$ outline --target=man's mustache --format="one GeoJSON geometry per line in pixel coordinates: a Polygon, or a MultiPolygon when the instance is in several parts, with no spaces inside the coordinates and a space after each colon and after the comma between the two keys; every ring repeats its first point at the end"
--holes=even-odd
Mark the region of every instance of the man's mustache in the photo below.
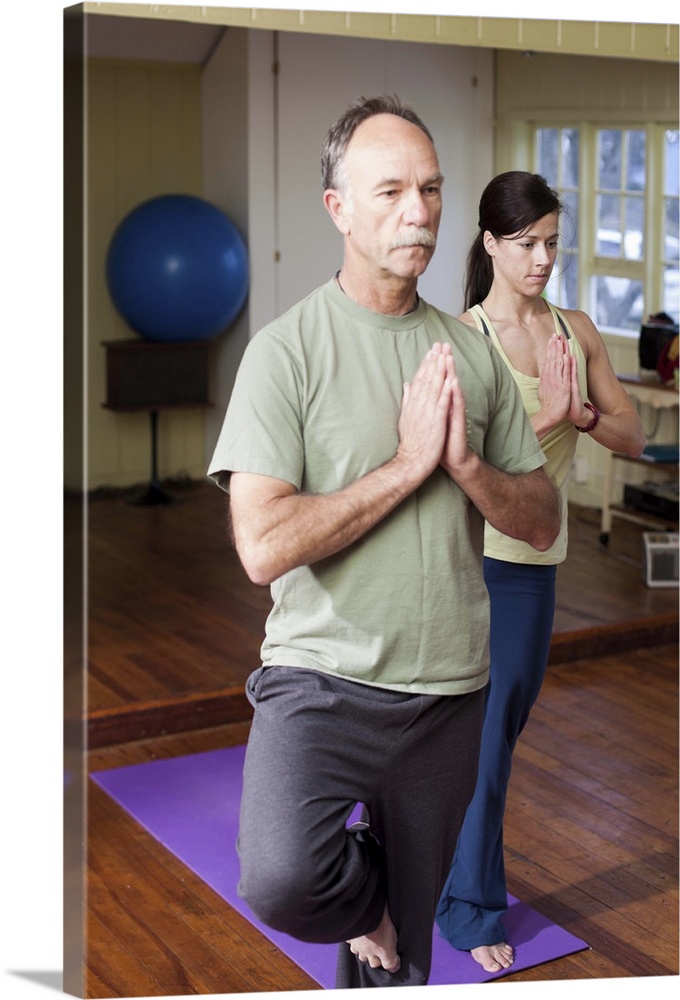
{"type": "Polygon", "coordinates": [[[419,227],[402,234],[396,237],[392,244],[393,249],[405,247],[421,245],[427,247],[434,247],[436,244],[436,237],[430,230],[425,227],[419,227]]]}

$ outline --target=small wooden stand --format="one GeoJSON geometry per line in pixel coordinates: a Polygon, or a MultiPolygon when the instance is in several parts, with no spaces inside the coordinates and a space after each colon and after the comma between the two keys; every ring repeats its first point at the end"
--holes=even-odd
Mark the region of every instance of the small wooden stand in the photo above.
{"type": "Polygon", "coordinates": [[[148,412],[150,417],[151,447],[151,474],[148,486],[142,491],[130,497],[129,502],[140,505],[176,503],[179,499],[167,493],[160,484],[157,467],[157,432],[159,411],[182,408],[207,408],[213,405],[209,399],[209,365],[210,341],[171,343],[136,340],[103,342],[106,352],[107,398],[104,407],[118,413],[148,412]]]}

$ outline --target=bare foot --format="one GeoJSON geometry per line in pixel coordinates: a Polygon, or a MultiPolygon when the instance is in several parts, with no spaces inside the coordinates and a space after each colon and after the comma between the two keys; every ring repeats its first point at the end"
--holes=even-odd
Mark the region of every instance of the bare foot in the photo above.
{"type": "Polygon", "coordinates": [[[499,943],[489,946],[482,946],[471,949],[470,954],[483,967],[485,971],[493,972],[497,972],[511,967],[514,961],[514,951],[512,947],[505,943],[499,943]]]}
{"type": "Polygon", "coordinates": [[[369,934],[352,939],[347,942],[352,953],[357,956],[360,961],[367,962],[371,968],[382,968],[391,973],[396,973],[400,967],[400,958],[397,952],[397,935],[386,906],[385,908],[382,919],[376,930],[369,934]]]}

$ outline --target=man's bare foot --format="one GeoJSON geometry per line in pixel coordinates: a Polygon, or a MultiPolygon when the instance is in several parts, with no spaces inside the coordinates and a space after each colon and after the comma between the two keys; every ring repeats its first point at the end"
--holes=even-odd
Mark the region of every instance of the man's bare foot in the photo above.
{"type": "Polygon", "coordinates": [[[497,972],[511,967],[514,961],[514,951],[512,947],[505,943],[499,943],[489,946],[482,946],[471,949],[470,954],[483,967],[485,971],[493,972],[497,972]]]}
{"type": "Polygon", "coordinates": [[[368,963],[371,968],[382,968],[391,973],[396,973],[400,967],[400,958],[397,952],[397,935],[386,905],[381,921],[376,930],[367,935],[362,936],[347,941],[351,951],[360,961],[368,963]]]}

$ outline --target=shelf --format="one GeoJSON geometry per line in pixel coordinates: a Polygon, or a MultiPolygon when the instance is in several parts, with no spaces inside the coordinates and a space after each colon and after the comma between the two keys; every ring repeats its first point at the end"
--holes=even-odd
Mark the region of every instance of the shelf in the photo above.
{"type": "MultiPolygon", "coordinates": [[[[600,540],[604,545],[608,543],[613,517],[657,529],[670,523],[677,526],[677,522],[664,520],[654,515],[617,504],[613,504],[611,500],[614,488],[614,469],[616,460],[628,462],[651,469],[678,469],[678,461],[660,461],[647,457],[632,458],[625,454],[610,451],[605,448],[603,463],[603,491],[600,540]]],[[[647,379],[631,375],[617,375],[619,380],[631,398],[642,404],[650,406],[655,409],[670,409],[678,407],[678,390],[673,386],[666,385],[658,379],[647,379]]]]}
{"type": "MultiPolygon", "coordinates": [[[[611,526],[611,518],[616,517],[622,520],[652,529],[667,531],[678,531],[678,520],[666,519],[628,507],[616,504],[610,504],[608,508],[610,517],[609,525],[611,526]]],[[[602,544],[607,545],[609,538],[609,531],[603,528],[600,533],[599,539],[602,544]]]]}

